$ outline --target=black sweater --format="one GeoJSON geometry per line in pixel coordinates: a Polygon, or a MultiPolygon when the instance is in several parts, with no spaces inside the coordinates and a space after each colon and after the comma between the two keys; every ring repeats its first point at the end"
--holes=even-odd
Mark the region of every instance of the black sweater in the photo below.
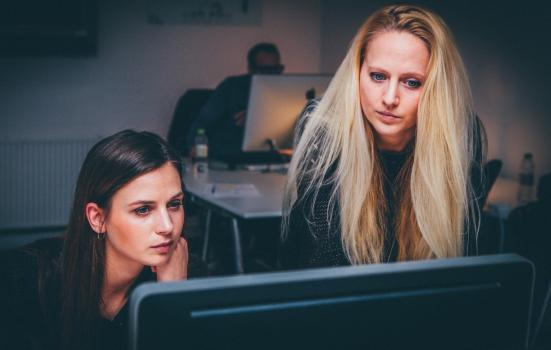
{"type": "MultiPolygon", "coordinates": [[[[340,210],[337,203],[331,210],[331,221],[328,217],[328,212],[329,199],[333,190],[333,185],[329,182],[321,187],[315,201],[312,213],[312,195],[304,196],[303,190],[299,184],[298,188],[297,201],[291,210],[287,235],[280,248],[279,257],[281,266],[285,269],[295,269],[350,265],[350,262],[345,253],[341,241],[340,210]]],[[[398,250],[398,244],[396,240],[393,223],[396,211],[393,189],[395,180],[407,158],[408,153],[400,153],[382,152],[380,156],[385,175],[384,180],[384,193],[388,208],[383,259],[384,262],[397,262],[398,250]]],[[[476,255],[477,251],[476,237],[474,233],[475,229],[471,224],[467,231],[464,249],[464,255],[476,255]]],[[[474,187],[480,193],[483,187],[480,181],[479,173],[471,175],[471,181],[475,182],[474,187]]]]}
{"type": "MultiPolygon", "coordinates": [[[[2,268],[0,299],[0,349],[58,349],[60,345],[61,324],[60,277],[59,261],[63,242],[58,238],[39,240],[32,244],[17,250],[2,253],[0,261],[2,268]]],[[[128,315],[128,303],[126,303],[113,320],[101,318],[97,324],[98,330],[97,344],[93,348],[102,349],[126,349],[128,333],[127,327],[128,315]]],[[[206,275],[206,266],[198,259],[190,256],[187,275],[191,278],[206,275]]],[[[132,291],[139,284],[149,281],[155,281],[156,277],[149,268],[144,268],[131,288],[132,291]]]]}
{"type": "MultiPolygon", "coordinates": [[[[304,180],[299,180],[297,188],[297,200],[291,209],[287,234],[279,249],[279,264],[284,269],[297,269],[349,265],[351,264],[344,251],[341,240],[340,211],[338,203],[332,208],[328,208],[330,197],[335,185],[329,181],[325,181],[315,199],[312,194],[305,195],[305,187],[301,184],[304,180]],[[331,214],[331,221],[327,215],[331,214]]],[[[384,195],[387,206],[386,226],[383,262],[396,262],[399,249],[395,235],[393,222],[397,208],[395,208],[396,200],[393,191],[395,181],[411,150],[411,145],[403,152],[378,152],[384,172],[384,195]]],[[[476,146],[476,164],[472,168],[470,181],[479,200],[477,204],[482,209],[482,200],[486,191],[486,187],[480,172],[483,155],[482,146],[484,133],[482,124],[477,117],[476,146]]],[[[476,255],[478,248],[475,224],[471,222],[465,235],[464,250],[464,255],[476,255]]],[[[304,110],[297,126],[297,139],[301,135],[309,115],[317,105],[317,101],[312,101],[304,110]]],[[[329,180],[336,167],[336,163],[325,176],[325,180],[329,180]]]]}
{"type": "MultiPolygon", "coordinates": [[[[338,205],[331,208],[331,222],[328,217],[328,211],[329,199],[333,190],[333,185],[328,183],[322,186],[317,196],[312,214],[311,207],[313,198],[305,196],[299,185],[298,199],[291,211],[287,236],[280,250],[280,262],[282,267],[291,269],[298,268],[308,268],[347,265],[351,264],[346,256],[341,242],[340,217],[338,205]]],[[[384,182],[385,197],[388,205],[388,218],[394,218],[395,208],[393,204],[393,184],[401,168],[408,156],[408,152],[400,153],[383,152],[380,155],[385,173],[384,182]]],[[[393,230],[389,229],[385,236],[384,255],[384,261],[396,261],[398,249],[393,230]]],[[[392,224],[389,220],[387,227],[391,228],[392,224]]]]}

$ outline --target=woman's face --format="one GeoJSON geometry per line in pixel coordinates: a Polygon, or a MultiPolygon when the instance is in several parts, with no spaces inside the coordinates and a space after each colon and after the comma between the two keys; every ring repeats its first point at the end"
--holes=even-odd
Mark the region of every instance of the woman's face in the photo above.
{"type": "Polygon", "coordinates": [[[112,198],[109,212],[105,220],[106,238],[106,255],[109,263],[126,264],[138,264],[150,266],[162,265],[169,259],[181,234],[184,225],[183,196],[180,176],[172,163],[166,163],[161,167],[136,178],[118,190],[112,198]]]}
{"type": "Polygon", "coordinates": [[[401,151],[414,136],[417,119],[418,104],[425,80],[429,57],[429,52],[423,41],[410,33],[399,31],[377,33],[369,42],[365,58],[360,71],[360,100],[363,113],[374,131],[379,149],[393,151],[401,151]]]}

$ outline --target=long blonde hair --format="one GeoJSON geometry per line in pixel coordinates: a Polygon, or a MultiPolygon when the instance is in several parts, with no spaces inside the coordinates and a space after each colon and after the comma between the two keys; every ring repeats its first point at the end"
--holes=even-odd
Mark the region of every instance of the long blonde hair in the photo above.
{"type": "Polygon", "coordinates": [[[470,172],[475,160],[476,117],[472,112],[472,101],[469,83],[465,68],[450,31],[439,16],[420,7],[405,5],[386,6],[371,15],[358,31],[347,54],[320,102],[308,117],[290,165],[284,200],[283,238],[288,230],[290,211],[297,201],[297,184],[300,188],[301,196],[313,198],[311,209],[313,214],[315,200],[321,187],[329,183],[333,184],[327,211],[328,226],[333,219],[331,212],[336,205],[339,209],[342,245],[349,260],[354,264],[382,262],[383,258],[387,209],[383,186],[383,172],[372,129],[361,111],[359,92],[360,70],[371,38],[378,33],[389,31],[403,31],[413,34],[425,43],[430,53],[426,81],[419,101],[416,134],[411,146],[412,151],[399,175],[399,203],[396,217],[392,219],[399,247],[398,260],[411,260],[461,256],[463,251],[465,229],[476,217],[472,209],[477,203],[470,181],[470,172]]]}

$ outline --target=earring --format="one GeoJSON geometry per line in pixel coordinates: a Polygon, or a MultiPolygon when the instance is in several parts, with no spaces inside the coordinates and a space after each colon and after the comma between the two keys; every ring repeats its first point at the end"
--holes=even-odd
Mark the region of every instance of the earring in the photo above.
{"type": "Polygon", "coordinates": [[[106,234],[106,232],[98,232],[97,235],[97,239],[99,240],[103,240],[105,238],[106,234]]]}

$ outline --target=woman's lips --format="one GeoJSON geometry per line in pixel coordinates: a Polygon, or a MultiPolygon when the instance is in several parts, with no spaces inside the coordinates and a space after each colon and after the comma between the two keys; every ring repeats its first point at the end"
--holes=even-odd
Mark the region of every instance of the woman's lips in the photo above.
{"type": "Polygon", "coordinates": [[[376,111],[376,112],[383,121],[389,123],[398,122],[401,118],[393,114],[388,112],[376,111]]]}
{"type": "Polygon", "coordinates": [[[163,243],[150,247],[152,248],[158,252],[158,253],[165,254],[169,252],[171,247],[173,243],[172,239],[171,241],[163,242],[163,243]]]}

